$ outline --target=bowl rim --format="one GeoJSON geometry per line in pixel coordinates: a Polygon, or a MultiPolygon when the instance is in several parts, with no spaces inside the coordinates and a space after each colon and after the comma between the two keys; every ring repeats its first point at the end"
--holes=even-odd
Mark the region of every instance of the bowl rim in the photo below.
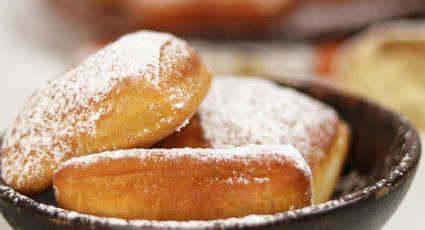
{"type": "MultiPolygon", "coordinates": [[[[232,218],[213,220],[168,221],[138,220],[129,220],[114,218],[96,216],[63,209],[58,207],[38,202],[31,198],[17,192],[7,185],[0,184],[0,198],[4,201],[23,210],[32,212],[40,216],[48,218],[58,223],[79,224],[83,227],[95,225],[112,227],[131,227],[164,229],[162,228],[195,229],[226,228],[246,228],[263,227],[291,221],[304,219],[340,209],[352,205],[358,201],[372,197],[380,199],[386,196],[403,183],[411,172],[414,173],[418,165],[421,153],[421,144],[419,134],[406,118],[399,114],[377,105],[364,99],[353,96],[329,86],[315,82],[285,82],[285,84],[298,90],[313,87],[318,87],[343,97],[355,100],[381,112],[391,117],[391,119],[397,121],[399,125],[405,127],[405,140],[409,140],[409,145],[405,154],[396,167],[388,173],[385,177],[371,185],[337,199],[299,209],[268,215],[250,215],[243,217],[232,218]]],[[[0,139],[4,139],[1,135],[0,139]]]]}

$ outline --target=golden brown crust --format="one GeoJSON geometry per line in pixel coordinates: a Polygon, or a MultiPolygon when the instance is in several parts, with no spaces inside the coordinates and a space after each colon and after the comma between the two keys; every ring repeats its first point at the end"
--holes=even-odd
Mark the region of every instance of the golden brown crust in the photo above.
{"type": "Polygon", "coordinates": [[[199,116],[198,114],[195,114],[189,121],[187,125],[179,131],[172,134],[154,145],[153,148],[163,148],[167,149],[176,148],[187,148],[185,147],[194,148],[212,148],[211,143],[204,137],[204,133],[199,116]]]}
{"type": "Polygon", "coordinates": [[[189,153],[175,154],[178,149],[164,150],[133,150],[133,154],[118,156],[126,151],[106,153],[111,157],[105,157],[102,153],[98,159],[84,159],[78,162],[67,163],[56,172],[54,178],[54,186],[58,203],[62,208],[100,216],[115,217],[130,219],[169,220],[207,220],[242,216],[252,214],[270,214],[310,205],[311,201],[310,175],[304,171],[303,167],[308,167],[297,152],[299,159],[292,159],[293,156],[278,156],[277,150],[267,150],[268,147],[260,146],[261,151],[265,150],[270,152],[254,152],[252,156],[237,157],[238,151],[247,151],[242,148],[219,150],[204,149],[182,150],[189,153]],[[221,155],[236,153],[236,157],[221,155]],[[298,164],[305,165],[300,168],[298,164]]]}
{"type": "Polygon", "coordinates": [[[84,151],[93,153],[115,149],[124,149],[142,147],[146,148],[150,146],[174,132],[184,121],[192,116],[208,91],[211,79],[211,75],[202,62],[199,56],[192,48],[188,48],[190,54],[189,58],[172,62],[166,58],[162,57],[161,62],[162,90],[156,89],[144,81],[130,80],[124,81],[113,90],[108,97],[103,106],[114,108],[110,113],[102,116],[97,122],[97,136],[94,138],[84,138],[77,141],[81,141],[86,142],[90,149],[84,151]],[[180,103],[180,99],[176,98],[174,102],[169,100],[177,89],[181,97],[186,97],[190,98],[183,106],[176,109],[173,105],[180,103]],[[149,109],[153,104],[155,109],[149,109]],[[144,132],[147,128],[150,132],[144,132]],[[172,118],[170,123],[168,118],[172,118]]]}
{"type": "Polygon", "coordinates": [[[169,135],[182,125],[186,119],[190,118],[207,92],[211,81],[211,75],[196,52],[182,41],[168,34],[145,32],[139,32],[123,38],[95,54],[80,65],[51,81],[30,99],[5,137],[2,149],[2,177],[8,185],[22,193],[37,193],[51,185],[53,173],[60,163],[73,157],[109,150],[125,148],[147,147],[169,135]]]}
{"type": "Polygon", "coordinates": [[[313,198],[312,199],[314,204],[322,203],[328,201],[331,197],[333,193],[339,177],[342,171],[343,166],[348,153],[351,135],[351,132],[348,124],[343,121],[338,124],[338,126],[336,134],[331,143],[327,149],[325,157],[324,157],[318,161],[317,160],[313,166],[311,159],[305,158],[309,165],[312,171],[313,180],[312,181],[313,198]]]}

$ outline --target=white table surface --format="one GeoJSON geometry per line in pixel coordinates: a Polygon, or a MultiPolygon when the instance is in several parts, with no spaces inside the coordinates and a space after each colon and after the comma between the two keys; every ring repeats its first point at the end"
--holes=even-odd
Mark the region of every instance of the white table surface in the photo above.
{"type": "MultiPolygon", "coordinates": [[[[40,3],[43,1],[16,0],[14,1],[0,0],[0,107],[0,130],[4,130],[12,121],[27,97],[50,78],[56,76],[71,66],[72,48],[83,35],[71,30],[62,22],[55,20],[55,16],[40,3]]],[[[422,160],[414,182],[402,204],[383,229],[387,230],[398,229],[424,229],[421,224],[423,220],[422,208],[425,204],[425,167],[422,160]]],[[[6,221],[0,215],[0,229],[6,230],[10,228],[6,221]]]]}

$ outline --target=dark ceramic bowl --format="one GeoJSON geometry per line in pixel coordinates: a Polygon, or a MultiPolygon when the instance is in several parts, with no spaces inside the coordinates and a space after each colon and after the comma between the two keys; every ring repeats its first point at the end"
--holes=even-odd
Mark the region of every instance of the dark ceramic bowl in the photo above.
{"type": "Polygon", "coordinates": [[[332,200],[322,204],[308,207],[298,210],[266,216],[252,216],[212,221],[190,221],[186,222],[164,221],[160,222],[139,220],[133,221],[128,221],[120,219],[104,218],[73,212],[57,208],[52,190],[35,197],[28,197],[21,195],[6,185],[0,184],[0,207],[3,215],[13,228],[20,229],[150,229],[174,228],[183,229],[189,228],[196,229],[216,228],[285,229],[345,229],[379,229],[391,216],[402,200],[411,184],[419,161],[421,149],[418,135],[414,128],[403,117],[366,101],[342,94],[335,90],[316,83],[306,83],[302,84],[286,83],[301,91],[335,107],[341,116],[351,125],[353,136],[349,157],[332,200]]]}

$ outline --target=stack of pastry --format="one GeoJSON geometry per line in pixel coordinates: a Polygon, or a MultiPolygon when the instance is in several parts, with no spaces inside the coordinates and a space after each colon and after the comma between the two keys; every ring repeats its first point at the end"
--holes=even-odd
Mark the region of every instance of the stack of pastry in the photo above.
{"type": "Polygon", "coordinates": [[[31,98],[5,136],[2,151],[2,179],[18,192],[29,194],[41,192],[53,185],[59,206],[64,208],[94,215],[130,219],[173,220],[204,220],[242,216],[252,214],[270,214],[303,207],[329,199],[345,158],[349,137],[349,129],[332,108],[297,92],[265,80],[234,77],[216,77],[210,89],[211,75],[196,52],[183,41],[171,35],[144,31],[127,35],[94,54],[78,66],[50,81],[31,98]]]}

